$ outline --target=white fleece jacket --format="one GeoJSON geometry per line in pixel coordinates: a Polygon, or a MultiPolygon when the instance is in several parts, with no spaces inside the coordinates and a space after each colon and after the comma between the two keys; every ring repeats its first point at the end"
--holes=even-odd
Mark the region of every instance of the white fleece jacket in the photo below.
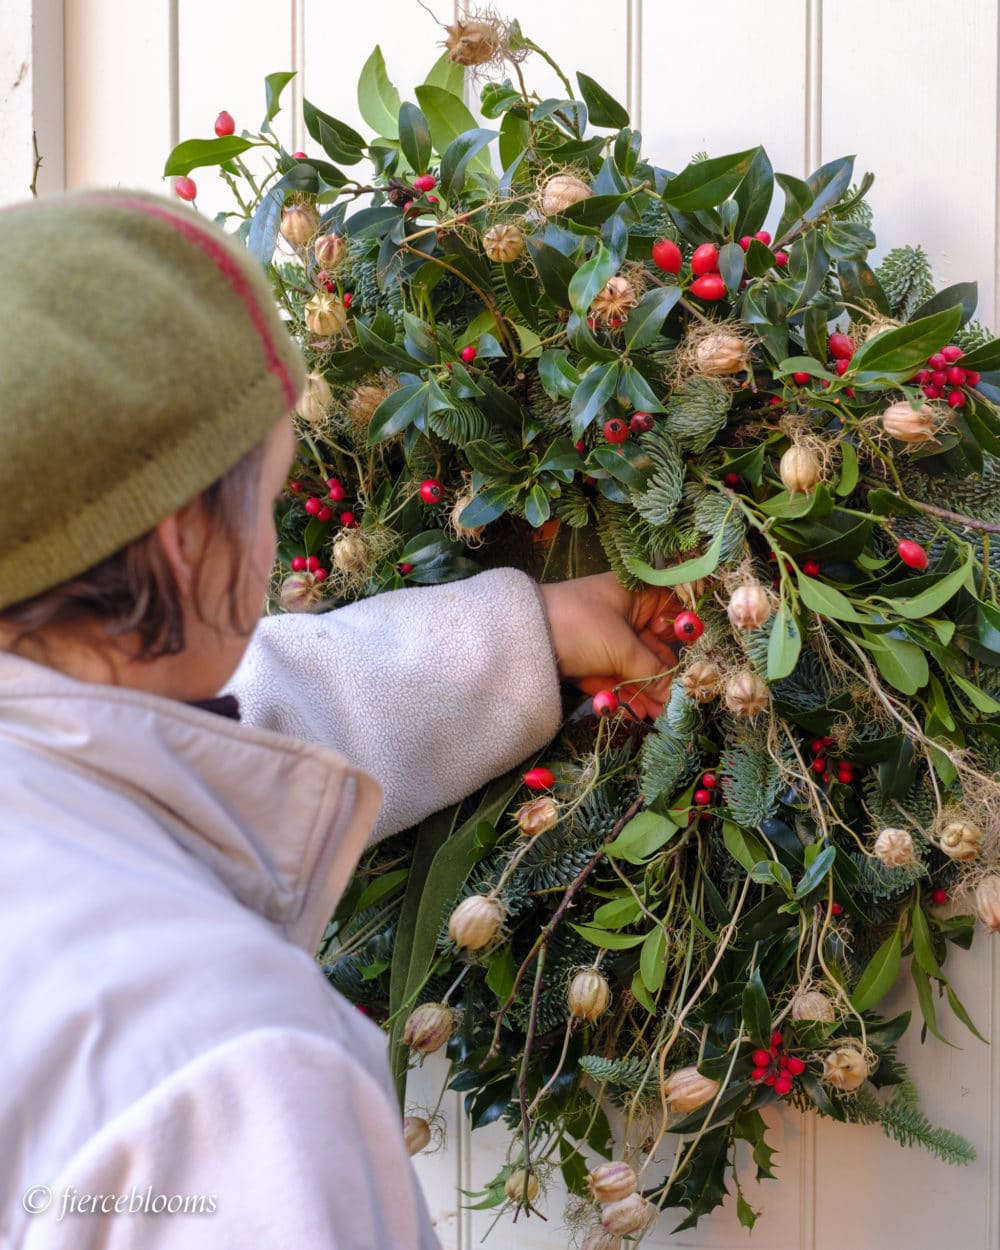
{"type": "Polygon", "coordinates": [[[286,617],[266,622],[234,684],[256,724],[241,723],[151,695],[76,681],[27,661],[0,654],[0,1003],[0,1248],[24,1250],[432,1250],[438,1243],[404,1147],[381,1032],[327,985],[311,954],[374,827],[380,787],[359,764],[376,768],[391,808],[378,827],[385,833],[442,806],[543,745],[558,725],[558,687],[546,625],[534,584],[517,572],[501,570],[454,586],[407,590],[317,618],[286,617]],[[259,721],[304,731],[321,742],[303,742],[260,727],[259,721]]]}

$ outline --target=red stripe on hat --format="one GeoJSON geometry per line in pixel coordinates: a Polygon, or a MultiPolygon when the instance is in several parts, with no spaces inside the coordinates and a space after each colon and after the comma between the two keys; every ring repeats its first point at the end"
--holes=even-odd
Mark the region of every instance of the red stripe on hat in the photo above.
{"type": "Polygon", "coordinates": [[[155,203],[116,197],[88,196],[87,199],[100,199],[104,202],[128,208],[155,218],[171,226],[203,251],[228,280],[234,292],[243,303],[258,334],[265,353],[268,369],[280,378],[289,410],[300,398],[291,376],[280,356],[270,332],[269,319],[237,262],[225,246],[199,224],[190,213],[177,214],[155,203]]]}

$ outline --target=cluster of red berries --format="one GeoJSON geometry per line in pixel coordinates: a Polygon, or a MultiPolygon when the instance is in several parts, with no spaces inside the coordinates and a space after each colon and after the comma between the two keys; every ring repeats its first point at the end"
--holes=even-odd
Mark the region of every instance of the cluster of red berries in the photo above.
{"type": "Polygon", "coordinates": [[[696,806],[708,806],[713,801],[714,793],[718,786],[718,778],[714,772],[708,771],[701,776],[698,786],[693,792],[692,801],[696,806]]]}
{"type": "Polygon", "coordinates": [[[805,1071],[806,1063],[799,1057],[782,1055],[783,1036],[781,1032],[776,1031],[771,1034],[769,1050],[759,1049],[754,1051],[751,1057],[754,1065],[751,1075],[751,1080],[773,1087],[776,1094],[787,1097],[791,1092],[795,1077],[800,1075],[805,1071]]]}
{"type": "MultiPolygon", "coordinates": [[[[305,499],[303,507],[306,514],[323,523],[331,522],[335,511],[318,496],[310,495],[305,499]]],[[[328,498],[336,503],[345,499],[346,491],[340,479],[334,477],[327,480],[328,498]]],[[[346,510],[339,514],[340,524],[346,528],[355,528],[360,522],[353,511],[346,510]]],[[[303,489],[301,482],[292,480],[289,487],[294,493],[301,494],[303,489]]]]}
{"type": "Polygon", "coordinates": [[[719,271],[719,250],[711,243],[704,243],[695,249],[691,258],[691,270],[694,277],[689,289],[692,294],[705,301],[716,301],[725,297],[727,290],[725,282],[719,271]]]}
{"type": "MultiPolygon", "coordinates": [[[[613,444],[621,444],[629,438],[630,434],[636,436],[650,431],[654,428],[655,420],[654,415],[648,412],[636,411],[627,423],[623,418],[615,417],[608,419],[603,426],[603,433],[606,440],[613,444]]],[[[577,451],[585,451],[585,444],[577,443],[577,451]]]]}
{"type": "MultiPolygon", "coordinates": [[[[769,248],[772,240],[770,233],[762,230],[752,235],[743,236],[739,240],[739,245],[744,251],[748,251],[751,244],[754,240],[758,241],[769,248]]],[[[788,263],[788,254],[780,250],[774,253],[775,267],[784,268],[788,263]]]]}
{"type": "MultiPolygon", "coordinates": [[[[856,350],[856,344],[851,337],[841,332],[835,332],[828,337],[828,352],[833,361],[833,369],[837,376],[842,376],[847,372],[852,358],[856,350]]],[[[792,374],[793,379],[797,385],[807,385],[814,381],[812,375],[806,372],[797,371],[792,374]]],[[[820,379],[820,386],[829,386],[827,379],[820,379]]],[[[847,388],[846,393],[853,398],[854,393],[853,388],[847,388]]]]}
{"type": "MultiPolygon", "coordinates": [[[[181,199],[189,202],[194,201],[197,195],[197,186],[192,178],[185,176],[175,178],[174,187],[175,194],[181,199]]],[[[233,135],[235,131],[235,120],[228,111],[223,110],[218,115],[214,124],[214,129],[216,136],[221,138],[233,135]]]]}
{"type": "Polygon", "coordinates": [[[316,580],[322,582],[327,578],[327,570],[322,567],[318,558],[314,556],[296,556],[290,561],[292,572],[307,571],[314,574],[316,580]]]}
{"type": "Polygon", "coordinates": [[[931,355],[928,359],[926,368],[920,370],[910,380],[920,385],[925,396],[930,399],[946,399],[949,406],[956,409],[965,406],[966,394],[959,388],[965,386],[974,387],[980,382],[980,375],[977,371],[964,369],[957,364],[964,352],[956,345],[947,345],[931,355]]]}
{"type": "MultiPolygon", "coordinates": [[[[829,761],[825,753],[834,745],[834,739],[828,736],[814,738],[810,743],[809,748],[814,757],[810,765],[811,771],[818,775],[820,780],[825,783],[830,781],[829,761]]],[[[851,784],[855,779],[855,772],[854,767],[849,761],[840,760],[835,763],[837,780],[844,784],[851,784]]]]}

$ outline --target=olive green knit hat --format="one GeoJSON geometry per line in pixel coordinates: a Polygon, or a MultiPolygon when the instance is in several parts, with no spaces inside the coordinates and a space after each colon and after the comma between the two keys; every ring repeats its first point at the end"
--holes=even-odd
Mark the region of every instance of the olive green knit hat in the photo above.
{"type": "Polygon", "coordinates": [[[305,378],[302,359],[277,314],[264,272],[246,250],[190,210],[155,196],[124,191],[99,191],[52,197],[0,211],[0,610],[45,591],[83,572],[152,529],[158,521],[200,493],[263,439],[296,402],[305,378]]]}

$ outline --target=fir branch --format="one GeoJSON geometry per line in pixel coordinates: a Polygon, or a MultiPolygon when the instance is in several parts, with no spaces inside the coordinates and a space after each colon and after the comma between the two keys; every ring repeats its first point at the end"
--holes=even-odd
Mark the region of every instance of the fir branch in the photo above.
{"type": "Polygon", "coordinates": [[[960,1165],[970,1164],[976,1157],[975,1148],[966,1139],[951,1131],[933,1126],[920,1109],[901,1099],[891,1099],[883,1109],[881,1120],[883,1130],[887,1136],[904,1146],[919,1145],[945,1162],[960,1165]]]}

